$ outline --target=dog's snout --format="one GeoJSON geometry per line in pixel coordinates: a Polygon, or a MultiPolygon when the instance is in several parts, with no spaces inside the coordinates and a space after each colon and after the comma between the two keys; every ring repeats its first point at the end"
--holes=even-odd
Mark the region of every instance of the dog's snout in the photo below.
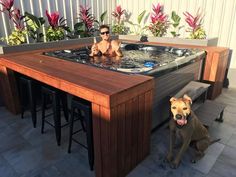
{"type": "Polygon", "coordinates": [[[179,114],[176,114],[175,118],[176,116],[176,119],[181,119],[183,117],[179,114]]]}

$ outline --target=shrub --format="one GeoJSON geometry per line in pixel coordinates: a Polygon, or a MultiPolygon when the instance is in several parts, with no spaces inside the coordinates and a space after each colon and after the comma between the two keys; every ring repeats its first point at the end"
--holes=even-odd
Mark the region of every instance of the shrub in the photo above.
{"type": "Polygon", "coordinates": [[[114,24],[112,26],[112,32],[116,34],[127,34],[128,30],[128,29],[126,26],[125,28],[124,21],[126,17],[125,15],[126,11],[124,8],[123,10],[119,4],[112,13],[112,15],[114,18],[114,24]]]}
{"type": "Polygon", "coordinates": [[[151,24],[149,25],[149,29],[155,37],[161,37],[165,35],[169,26],[168,16],[163,12],[163,6],[158,3],[156,6],[154,4],[152,9],[153,11],[150,16],[151,18],[151,24]]]}
{"type": "Polygon", "coordinates": [[[206,34],[205,30],[204,30],[202,25],[203,23],[203,17],[204,17],[203,13],[200,13],[200,9],[198,9],[196,16],[193,15],[186,11],[187,12],[183,13],[186,18],[185,19],[186,22],[188,23],[189,27],[186,31],[190,33],[188,38],[193,39],[204,39],[206,38],[206,34]]]}
{"type": "Polygon", "coordinates": [[[70,32],[70,28],[66,26],[65,21],[65,20],[62,16],[59,20],[59,12],[54,12],[50,14],[49,14],[47,10],[46,9],[46,13],[48,20],[50,26],[47,28],[46,33],[46,37],[47,41],[56,41],[61,40],[65,38],[65,31],[66,31],[70,32]]]}

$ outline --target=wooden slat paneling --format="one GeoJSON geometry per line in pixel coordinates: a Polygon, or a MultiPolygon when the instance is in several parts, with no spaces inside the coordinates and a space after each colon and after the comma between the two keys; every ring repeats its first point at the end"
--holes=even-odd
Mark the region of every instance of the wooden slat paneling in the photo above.
{"type": "Polygon", "coordinates": [[[143,132],[143,144],[146,146],[143,146],[143,155],[144,157],[148,155],[150,151],[150,142],[151,126],[152,109],[152,105],[153,95],[152,91],[148,92],[146,92],[145,95],[145,111],[144,120],[143,125],[144,123],[143,132]]]}
{"type": "Polygon", "coordinates": [[[119,118],[117,133],[117,135],[119,135],[117,139],[118,149],[117,147],[118,157],[117,161],[118,169],[118,175],[116,176],[124,176],[126,174],[125,167],[126,148],[126,144],[123,142],[126,142],[125,125],[126,125],[125,120],[126,116],[125,115],[125,111],[126,109],[125,104],[121,104],[117,106],[118,111],[118,115],[117,115],[119,118]]]}
{"type": "Polygon", "coordinates": [[[101,127],[100,110],[100,106],[96,104],[93,103],[92,106],[93,125],[93,131],[94,149],[94,154],[95,158],[94,163],[96,174],[97,176],[102,177],[103,175],[102,166],[102,162],[101,145],[102,147],[101,140],[101,127]]]}
{"type": "Polygon", "coordinates": [[[111,110],[110,115],[108,109],[98,105],[93,104],[93,116],[94,143],[96,144],[95,151],[95,167],[97,176],[108,177],[114,177],[118,176],[121,177],[126,175],[141,161],[149,154],[150,148],[151,119],[152,103],[152,91],[148,91],[148,92],[133,98],[123,103],[118,105],[111,110]],[[102,170],[98,169],[103,166],[102,170]]]}
{"type": "Polygon", "coordinates": [[[7,108],[7,109],[11,110],[15,114],[20,112],[20,108],[18,90],[16,83],[14,72],[11,70],[2,65],[0,65],[0,80],[1,88],[2,92],[1,95],[3,98],[4,103],[7,108]],[[9,86],[11,85],[12,87],[9,86]]]}
{"type": "Polygon", "coordinates": [[[111,137],[111,125],[109,124],[112,124],[111,121],[110,113],[108,109],[100,106],[100,112],[101,130],[101,147],[102,165],[103,177],[110,177],[112,173],[113,168],[113,163],[111,163],[110,159],[112,154],[111,153],[111,149],[110,145],[111,145],[110,141],[111,137]]]}
{"type": "Polygon", "coordinates": [[[132,156],[131,151],[132,153],[132,146],[131,148],[132,144],[131,142],[132,140],[132,115],[130,111],[128,111],[132,109],[132,100],[130,100],[125,103],[125,105],[126,109],[124,110],[126,111],[125,114],[125,137],[126,135],[125,144],[125,148],[126,146],[125,153],[125,173],[129,173],[127,172],[131,170],[131,164],[132,156]]]}
{"type": "Polygon", "coordinates": [[[143,119],[145,116],[145,94],[143,94],[139,96],[139,100],[138,107],[139,111],[138,112],[138,138],[139,136],[138,142],[139,146],[138,147],[138,152],[140,152],[136,155],[138,155],[138,161],[141,161],[143,158],[143,144],[142,146],[143,138],[142,133],[144,128],[143,119]]]}

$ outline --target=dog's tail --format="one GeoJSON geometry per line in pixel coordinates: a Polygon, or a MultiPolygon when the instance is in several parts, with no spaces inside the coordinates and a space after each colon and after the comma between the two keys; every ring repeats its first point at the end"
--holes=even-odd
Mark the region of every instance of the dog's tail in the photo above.
{"type": "Polygon", "coordinates": [[[220,138],[218,139],[212,140],[210,143],[210,145],[215,143],[221,140],[220,138]]]}

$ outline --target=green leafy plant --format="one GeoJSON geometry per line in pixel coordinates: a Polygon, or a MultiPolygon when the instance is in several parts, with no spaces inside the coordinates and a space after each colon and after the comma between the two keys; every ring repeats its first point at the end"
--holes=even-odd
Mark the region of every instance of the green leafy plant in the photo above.
{"type": "Polygon", "coordinates": [[[155,5],[153,5],[153,12],[151,14],[151,24],[149,25],[149,29],[155,37],[160,37],[164,36],[167,32],[167,30],[169,26],[168,16],[163,12],[163,6],[158,3],[155,7],[155,5]]]}
{"type": "Polygon", "coordinates": [[[145,15],[146,11],[145,9],[144,11],[139,14],[137,18],[137,22],[136,24],[131,21],[128,21],[128,23],[132,25],[133,29],[133,33],[136,35],[144,35],[145,30],[147,30],[147,27],[146,26],[142,26],[141,23],[145,15]]]}
{"type": "Polygon", "coordinates": [[[104,11],[100,16],[99,20],[100,19],[99,23],[102,24],[103,24],[105,19],[107,15],[107,11],[104,11]]]}
{"type": "Polygon", "coordinates": [[[26,26],[27,26],[28,34],[35,42],[41,42],[44,35],[43,34],[40,30],[41,29],[43,24],[45,23],[45,19],[42,17],[37,17],[32,14],[31,14],[27,12],[25,12],[26,26]]]}
{"type": "Polygon", "coordinates": [[[62,16],[59,20],[59,12],[54,12],[50,14],[49,14],[47,10],[46,9],[46,13],[48,20],[50,26],[47,28],[46,33],[46,37],[47,41],[54,41],[63,40],[65,37],[65,31],[66,31],[70,32],[70,28],[66,26],[65,21],[66,21],[62,16]]]}
{"type": "Polygon", "coordinates": [[[173,37],[177,37],[180,36],[179,32],[182,27],[183,29],[183,26],[179,26],[180,24],[181,17],[174,11],[172,11],[171,16],[171,21],[172,19],[171,23],[172,29],[171,33],[173,37]]]}
{"type": "Polygon", "coordinates": [[[2,9],[0,11],[7,14],[10,22],[11,21],[13,23],[14,27],[10,35],[4,38],[1,38],[2,41],[6,41],[8,45],[18,45],[26,42],[26,37],[27,31],[25,28],[24,23],[23,25],[25,16],[23,16],[18,8],[14,8],[13,6],[14,4],[14,0],[0,0],[0,4],[2,5],[2,9]]]}
{"type": "Polygon", "coordinates": [[[188,12],[182,13],[184,14],[186,18],[185,19],[186,22],[188,23],[189,27],[186,31],[190,33],[188,38],[193,39],[204,39],[206,38],[206,34],[205,30],[204,30],[202,25],[203,23],[203,17],[204,17],[203,13],[200,13],[200,9],[199,8],[196,14],[196,16],[193,15],[188,12]]]}
{"type": "Polygon", "coordinates": [[[8,41],[7,44],[10,45],[19,45],[26,42],[26,38],[27,30],[24,30],[14,29],[10,35],[4,39],[2,40],[6,40],[8,41]]]}

